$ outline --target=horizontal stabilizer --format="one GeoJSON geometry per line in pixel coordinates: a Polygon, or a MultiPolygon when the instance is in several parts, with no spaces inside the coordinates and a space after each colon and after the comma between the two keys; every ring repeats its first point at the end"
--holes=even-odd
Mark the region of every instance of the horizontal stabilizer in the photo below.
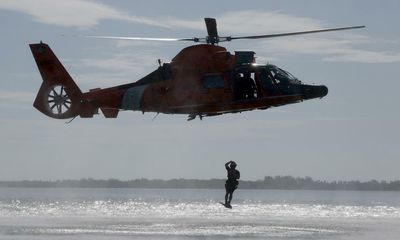
{"type": "Polygon", "coordinates": [[[118,115],[119,109],[113,108],[100,108],[102,112],[106,118],[116,118],[118,115]]]}

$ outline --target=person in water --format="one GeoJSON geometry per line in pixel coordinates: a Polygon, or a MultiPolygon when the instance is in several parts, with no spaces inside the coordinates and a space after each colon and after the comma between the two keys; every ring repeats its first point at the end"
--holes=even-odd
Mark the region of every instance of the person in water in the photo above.
{"type": "Polygon", "coordinates": [[[225,205],[229,207],[230,207],[230,201],[231,203],[233,193],[238,186],[239,182],[238,183],[238,179],[240,179],[240,172],[237,170],[236,169],[237,164],[233,161],[230,161],[225,164],[225,167],[227,171],[227,176],[228,178],[225,184],[226,193],[225,196],[225,205]]]}

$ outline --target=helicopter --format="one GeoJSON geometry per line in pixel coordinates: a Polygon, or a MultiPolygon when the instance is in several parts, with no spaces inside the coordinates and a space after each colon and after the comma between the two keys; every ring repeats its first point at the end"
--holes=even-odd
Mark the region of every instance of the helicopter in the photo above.
{"type": "Polygon", "coordinates": [[[42,42],[29,45],[43,80],[33,104],[35,108],[47,116],[57,119],[73,119],[78,116],[82,118],[91,118],[101,110],[105,118],[117,118],[119,111],[127,110],[171,114],[188,114],[188,120],[231,113],[237,113],[259,109],[263,109],[301,102],[305,100],[325,97],[328,93],[328,88],[323,85],[313,85],[305,84],[288,72],[272,64],[256,64],[254,51],[235,51],[233,55],[219,43],[242,39],[262,39],[361,28],[366,26],[356,26],[274,34],[247,36],[228,36],[220,37],[218,33],[216,19],[212,18],[204,18],[208,36],[200,38],[147,38],[103,36],[85,36],[95,38],[125,40],[172,41],[188,41],[196,43],[183,49],[168,63],[162,63],[159,59],[159,67],[155,70],[137,81],[104,89],[98,88],[92,89],[87,92],[82,92],[48,45],[42,42]]]}

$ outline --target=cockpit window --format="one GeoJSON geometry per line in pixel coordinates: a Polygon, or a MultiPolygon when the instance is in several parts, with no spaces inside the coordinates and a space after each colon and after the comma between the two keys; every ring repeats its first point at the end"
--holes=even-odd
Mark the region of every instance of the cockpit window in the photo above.
{"type": "Polygon", "coordinates": [[[264,68],[261,72],[260,77],[261,82],[263,86],[267,88],[271,87],[274,83],[273,80],[273,76],[270,75],[270,72],[265,69],[264,68]]]}

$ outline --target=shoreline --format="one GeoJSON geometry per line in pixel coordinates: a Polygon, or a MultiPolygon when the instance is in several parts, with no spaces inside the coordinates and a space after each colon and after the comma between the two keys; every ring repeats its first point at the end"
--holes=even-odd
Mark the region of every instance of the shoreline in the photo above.
{"type": "MultiPolygon", "coordinates": [[[[90,179],[70,180],[51,180],[47,181],[35,180],[7,181],[0,181],[0,188],[133,188],[142,189],[146,188],[153,189],[224,189],[226,179],[210,179],[206,180],[194,179],[172,179],[168,180],[154,179],[139,179],[122,181],[117,179],[90,179]]],[[[239,189],[270,190],[317,190],[340,191],[400,191],[400,180],[390,182],[373,180],[363,182],[357,181],[329,181],[314,180],[310,177],[300,178],[296,178],[289,176],[277,176],[275,177],[265,177],[264,180],[254,180],[256,181],[241,180],[239,184],[239,189]]]]}

